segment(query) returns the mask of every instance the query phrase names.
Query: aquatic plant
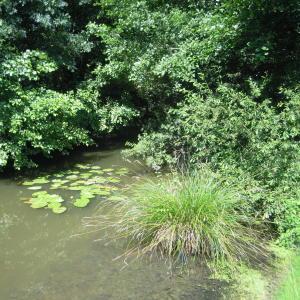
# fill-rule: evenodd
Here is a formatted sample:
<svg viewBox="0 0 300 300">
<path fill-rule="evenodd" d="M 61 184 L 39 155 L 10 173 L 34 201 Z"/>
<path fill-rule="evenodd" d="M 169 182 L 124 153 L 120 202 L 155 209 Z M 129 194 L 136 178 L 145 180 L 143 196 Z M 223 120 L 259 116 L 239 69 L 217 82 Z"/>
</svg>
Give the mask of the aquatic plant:
<svg viewBox="0 0 300 300">
<path fill-rule="evenodd" d="M 115 184 L 121 181 L 118 177 L 128 174 L 128 168 L 120 168 L 116 169 L 110 168 L 102 169 L 100 166 L 87 164 L 88 165 L 77 164 L 74 169 L 64 171 L 51 175 L 40 176 L 32 180 L 23 182 L 22 185 L 27 187 L 30 190 L 40 190 L 44 188 L 51 190 L 67 190 L 73 192 L 80 192 L 80 196 L 73 200 L 72 201 L 73 207 L 82 208 L 87 206 L 93 198 L 100 195 L 101 199 L 106 198 L 111 195 L 113 191 L 119 189 Z M 49 208 L 55 213 L 61 213 L 65 212 L 67 208 L 62 206 L 59 202 L 63 202 L 59 195 L 49 194 L 46 190 L 31 194 L 33 197 L 27 202 L 31 204 L 31 208 Z M 46 183 L 50 185 L 45 187 L 41 185 L 46 185 Z M 61 199 L 62 201 L 57 201 L 57 199 Z"/>
<path fill-rule="evenodd" d="M 251 226 L 251 221 L 238 210 L 241 201 L 237 193 L 221 185 L 209 171 L 204 171 L 182 176 L 172 176 L 159 181 L 149 181 L 135 187 L 132 196 L 117 203 L 114 207 L 113 220 L 102 215 L 87 220 L 86 226 L 111 227 L 115 230 L 115 238 L 127 238 L 129 242 L 129 254 L 137 250 L 139 254 L 157 252 L 168 257 L 176 256 L 185 257 L 204 257 L 215 261 L 224 260 L 233 262 L 246 261 L 264 255 L 263 251 L 264 247 L 257 237 L 257 233 Z"/>
<path fill-rule="evenodd" d="M 66 207 L 62 206 L 61 202 L 64 202 L 64 199 L 58 195 L 54 194 L 49 194 L 48 192 L 44 191 L 39 191 L 41 192 L 36 192 L 32 194 L 32 198 L 31 198 L 25 203 L 29 203 L 31 208 L 37 209 L 42 208 L 46 208 L 51 209 L 53 213 L 59 214 L 64 212 L 68 209 Z"/>
</svg>

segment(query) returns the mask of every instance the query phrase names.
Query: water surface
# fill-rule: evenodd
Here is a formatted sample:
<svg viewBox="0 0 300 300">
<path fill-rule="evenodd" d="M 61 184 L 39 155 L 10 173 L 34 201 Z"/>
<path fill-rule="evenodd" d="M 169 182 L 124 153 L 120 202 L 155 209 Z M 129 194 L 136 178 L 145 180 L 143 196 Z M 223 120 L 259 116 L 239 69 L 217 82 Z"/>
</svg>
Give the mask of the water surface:
<svg viewBox="0 0 300 300">
<path fill-rule="evenodd" d="M 57 216 L 47 209 L 33 209 L 21 201 L 21 197 L 30 196 L 32 192 L 27 187 L 20 185 L 18 180 L 8 179 L 0 179 L 0 299 L 7 300 L 15 299 L 20 300 L 69 300 L 132 299 L 220 299 L 222 295 L 222 283 L 208 278 L 208 270 L 198 267 L 190 271 L 189 275 L 171 271 L 169 265 L 160 260 L 136 260 L 127 265 L 121 260 L 113 260 L 124 252 L 124 243 L 120 242 L 107 243 L 107 240 L 93 241 L 102 237 L 103 233 L 95 233 L 75 235 L 82 232 L 81 220 L 94 214 L 102 199 L 93 200 L 89 206 L 83 209 L 70 207 L 66 213 Z M 139 164 L 128 163 L 122 160 L 119 149 L 99 152 L 87 152 L 76 155 L 66 160 L 44 168 L 48 172 L 57 171 L 63 169 L 71 169 L 74 163 L 88 163 L 106 168 L 118 166 L 130 168 L 131 173 L 123 179 L 122 185 L 129 185 L 137 180 L 137 177 L 146 177 L 150 174 Z M 59 192 L 63 196 L 69 196 L 67 192 Z"/>
</svg>

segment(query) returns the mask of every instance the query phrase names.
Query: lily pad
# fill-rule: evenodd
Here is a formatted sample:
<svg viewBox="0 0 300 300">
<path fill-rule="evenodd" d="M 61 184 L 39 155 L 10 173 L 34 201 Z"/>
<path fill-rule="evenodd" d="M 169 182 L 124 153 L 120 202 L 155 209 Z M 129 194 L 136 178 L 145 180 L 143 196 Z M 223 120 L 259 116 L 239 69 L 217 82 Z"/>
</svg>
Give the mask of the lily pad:
<svg viewBox="0 0 300 300">
<path fill-rule="evenodd" d="M 102 168 L 99 166 L 92 166 L 91 169 L 94 170 L 98 170 Z"/>
<path fill-rule="evenodd" d="M 57 202 L 53 202 L 49 203 L 47 207 L 51 209 L 57 208 L 61 207 L 61 203 Z"/>
<path fill-rule="evenodd" d="M 30 206 L 35 209 L 42 208 L 48 205 L 48 204 L 47 200 L 40 198 L 32 198 L 30 201 L 31 205 Z"/>
<path fill-rule="evenodd" d="M 81 164 L 77 164 L 74 166 L 80 169 L 89 169 L 89 166 Z"/>
<path fill-rule="evenodd" d="M 24 186 L 30 186 L 36 184 L 32 181 L 26 181 L 21 184 Z"/>
<path fill-rule="evenodd" d="M 115 177 L 108 177 L 107 180 L 112 183 L 119 183 L 120 181 L 121 180 Z"/>
<path fill-rule="evenodd" d="M 64 202 L 64 199 L 60 196 L 55 194 L 51 195 L 49 193 L 46 198 L 49 203 L 59 203 Z"/>
<path fill-rule="evenodd" d="M 94 174 L 101 175 L 105 173 L 101 170 L 93 170 L 93 173 L 96 173 Z"/>
<path fill-rule="evenodd" d="M 80 197 L 91 199 L 95 197 L 95 193 L 91 190 L 82 190 L 80 195 L 82 196 Z"/>
<path fill-rule="evenodd" d="M 51 191 L 53 189 L 59 189 L 63 186 L 60 184 L 54 184 L 50 186 Z"/>
<path fill-rule="evenodd" d="M 71 186 L 66 189 L 73 191 L 78 191 L 82 190 L 83 187 L 81 186 Z"/>
<path fill-rule="evenodd" d="M 46 195 L 49 194 L 45 191 L 37 191 L 39 192 L 35 192 L 31 195 L 34 196 Z"/>
<path fill-rule="evenodd" d="M 54 179 L 53 178 L 52 183 L 63 184 L 68 182 L 68 180 L 58 179 Z"/>
<path fill-rule="evenodd" d="M 33 187 L 28 187 L 29 190 L 37 190 L 42 189 L 42 186 L 31 186 Z"/>
<path fill-rule="evenodd" d="M 76 170 L 74 170 L 70 173 L 73 174 L 79 174 L 80 172 Z"/>
<path fill-rule="evenodd" d="M 50 182 L 49 180 L 43 177 L 35 179 L 32 181 L 34 184 L 46 184 Z"/>
<path fill-rule="evenodd" d="M 52 212 L 56 214 L 60 214 L 65 212 L 67 209 L 66 207 L 62 206 L 58 207 L 56 207 L 52 208 Z"/>
<path fill-rule="evenodd" d="M 92 176 L 92 174 L 88 173 L 84 173 L 80 175 L 80 178 L 84 178 L 84 179 L 88 178 Z"/>
<path fill-rule="evenodd" d="M 90 199 L 83 197 L 80 198 L 75 200 L 74 204 L 73 202 L 74 206 L 75 206 L 79 208 L 81 208 L 85 207 L 89 204 L 90 200 Z"/>
<path fill-rule="evenodd" d="M 72 180 L 78 179 L 78 175 L 70 175 L 66 177 L 67 179 Z"/>
</svg>

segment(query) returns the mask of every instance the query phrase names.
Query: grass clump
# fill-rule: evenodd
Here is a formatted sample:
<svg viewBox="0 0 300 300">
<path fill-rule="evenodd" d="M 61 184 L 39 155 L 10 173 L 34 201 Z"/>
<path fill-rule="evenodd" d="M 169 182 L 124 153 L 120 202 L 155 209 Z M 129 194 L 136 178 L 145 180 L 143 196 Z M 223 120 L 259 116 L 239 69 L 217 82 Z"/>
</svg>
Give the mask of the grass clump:
<svg viewBox="0 0 300 300">
<path fill-rule="evenodd" d="M 163 179 L 158 182 L 152 180 L 142 184 L 135 188 L 132 197 L 118 203 L 115 207 L 114 216 L 117 221 L 104 220 L 104 217 L 99 217 L 89 224 L 97 225 L 105 223 L 109 226 L 114 228 L 118 237 L 126 237 L 129 241 L 130 254 L 134 249 L 143 254 L 155 251 L 169 257 L 201 257 L 211 259 L 215 261 L 225 260 L 233 262 L 238 262 L 246 259 L 255 258 L 263 254 L 262 246 L 256 236 L 256 231 L 249 227 L 249 219 L 239 211 L 241 201 L 237 193 L 232 191 L 225 187 L 208 171 L 201 171 L 182 176 L 173 176 L 167 179 Z"/>
</svg>

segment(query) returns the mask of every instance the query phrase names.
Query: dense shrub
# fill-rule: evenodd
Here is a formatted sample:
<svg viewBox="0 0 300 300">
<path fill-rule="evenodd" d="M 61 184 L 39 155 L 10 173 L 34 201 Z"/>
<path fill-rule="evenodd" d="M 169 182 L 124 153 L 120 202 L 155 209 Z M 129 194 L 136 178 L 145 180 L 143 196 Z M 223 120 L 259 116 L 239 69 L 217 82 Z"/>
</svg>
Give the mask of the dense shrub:
<svg viewBox="0 0 300 300">
<path fill-rule="evenodd" d="M 145 133 L 141 135 L 139 141 L 127 154 L 144 157 L 149 164 L 157 168 L 162 165 L 167 164 L 175 165 L 183 162 L 195 167 L 205 162 L 222 171 L 228 176 L 235 177 L 243 184 L 242 179 L 244 173 L 255 182 L 256 189 L 251 190 L 249 184 L 245 181 L 244 188 L 250 191 L 245 193 L 252 205 L 253 213 L 259 214 L 264 218 L 275 222 L 281 232 L 290 236 L 290 243 L 296 242 L 299 237 L 299 205 L 295 197 L 297 185 L 300 179 L 300 169 L 299 165 L 300 153 L 299 141 L 300 131 L 300 102 L 298 90 L 284 92 L 283 102 L 274 107 L 268 99 L 259 103 L 252 97 L 226 86 L 220 86 L 215 93 L 210 93 L 207 97 L 200 94 L 190 93 L 186 96 L 186 100 L 176 107 L 169 110 L 167 119 L 161 126 L 158 132 Z"/>
<path fill-rule="evenodd" d="M 96 107 L 97 102 L 90 98 L 84 99 L 87 95 L 82 92 L 75 95 L 71 93 L 67 94 L 58 93 L 50 90 L 40 89 L 21 93 L 7 103 L 0 104 L 0 138 L 1 162 L 0 167 L 5 166 L 9 160 L 13 162 L 16 169 L 33 166 L 32 156 L 36 154 L 42 154 L 49 157 L 53 152 L 57 151 L 65 153 L 77 145 L 89 145 L 93 142 L 91 136 L 98 136 L 112 132 L 117 128 L 126 124 L 136 115 L 136 112 L 128 107 L 117 104 L 100 104 Z M 90 93 L 88 97 L 93 97 Z"/>
<path fill-rule="evenodd" d="M 297 91 L 285 93 L 284 103 L 274 107 L 269 100 L 258 103 L 250 96 L 223 85 L 219 87 L 215 93 L 211 93 L 207 96 L 201 96 L 201 94 L 189 93 L 184 101 L 168 111 L 168 116 L 166 121 L 162 123 L 158 133 L 146 133 L 140 137 L 140 141 L 132 150 L 139 155 L 143 155 L 152 165 L 160 165 L 166 162 L 176 162 L 176 158 L 180 159 L 180 156 L 185 156 L 193 164 L 205 162 L 210 162 L 217 166 L 225 163 L 232 164 L 252 174 L 255 178 L 271 186 L 277 186 L 280 182 L 299 179 L 296 166 L 300 153 L 298 138 L 300 133 L 300 100 Z"/>
</svg>

